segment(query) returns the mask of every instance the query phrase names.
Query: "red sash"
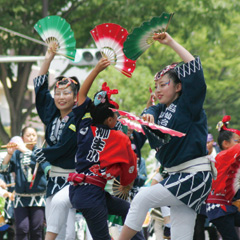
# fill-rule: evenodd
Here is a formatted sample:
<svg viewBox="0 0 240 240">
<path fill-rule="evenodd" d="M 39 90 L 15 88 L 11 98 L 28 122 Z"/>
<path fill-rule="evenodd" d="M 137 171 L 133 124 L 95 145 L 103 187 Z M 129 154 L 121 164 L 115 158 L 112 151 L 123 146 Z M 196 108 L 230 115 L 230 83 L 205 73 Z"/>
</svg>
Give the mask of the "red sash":
<svg viewBox="0 0 240 240">
<path fill-rule="evenodd" d="M 104 179 L 98 176 L 90 176 L 83 174 L 73 173 L 69 173 L 68 180 L 69 182 L 73 182 L 74 186 L 75 185 L 82 183 L 87 183 L 95 185 L 104 189 L 107 181 Z"/>
</svg>

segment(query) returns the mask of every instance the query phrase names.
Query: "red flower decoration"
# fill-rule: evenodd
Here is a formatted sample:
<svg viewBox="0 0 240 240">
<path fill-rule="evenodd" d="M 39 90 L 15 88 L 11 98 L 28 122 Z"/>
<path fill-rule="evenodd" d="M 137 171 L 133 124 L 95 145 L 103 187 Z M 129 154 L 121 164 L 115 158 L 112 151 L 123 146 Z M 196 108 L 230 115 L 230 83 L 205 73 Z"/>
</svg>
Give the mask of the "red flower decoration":
<svg viewBox="0 0 240 240">
<path fill-rule="evenodd" d="M 110 99 L 112 98 L 110 98 L 112 94 L 118 94 L 118 90 L 116 89 L 110 89 L 108 85 L 107 87 L 107 82 L 104 82 L 102 85 L 102 90 L 107 92 L 107 96 L 110 104 L 114 105 L 116 108 L 117 109 L 119 109 L 119 105 L 114 101 Z"/>
</svg>

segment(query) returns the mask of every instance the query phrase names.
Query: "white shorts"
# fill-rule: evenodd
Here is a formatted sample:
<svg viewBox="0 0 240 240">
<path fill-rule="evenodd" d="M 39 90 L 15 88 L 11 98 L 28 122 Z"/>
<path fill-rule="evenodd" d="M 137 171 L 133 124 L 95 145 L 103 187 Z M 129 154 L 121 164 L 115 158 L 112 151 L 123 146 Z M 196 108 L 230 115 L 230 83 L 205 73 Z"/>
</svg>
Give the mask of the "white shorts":
<svg viewBox="0 0 240 240">
<path fill-rule="evenodd" d="M 75 240 L 75 216 L 76 210 L 72 208 L 69 197 L 69 185 L 59 191 L 55 194 L 47 198 L 46 201 L 45 213 L 46 217 L 47 229 L 46 231 L 58 234 L 56 240 Z"/>
<path fill-rule="evenodd" d="M 171 230 L 171 239 L 178 240 L 192 240 L 194 231 L 196 212 L 178 199 L 167 189 L 160 184 L 158 184 L 148 187 L 142 187 L 139 192 L 134 198 L 127 216 L 125 223 L 128 227 L 136 231 L 140 231 L 143 223 L 145 219 L 146 215 L 150 208 L 154 208 L 166 206 L 170 206 Z"/>
</svg>

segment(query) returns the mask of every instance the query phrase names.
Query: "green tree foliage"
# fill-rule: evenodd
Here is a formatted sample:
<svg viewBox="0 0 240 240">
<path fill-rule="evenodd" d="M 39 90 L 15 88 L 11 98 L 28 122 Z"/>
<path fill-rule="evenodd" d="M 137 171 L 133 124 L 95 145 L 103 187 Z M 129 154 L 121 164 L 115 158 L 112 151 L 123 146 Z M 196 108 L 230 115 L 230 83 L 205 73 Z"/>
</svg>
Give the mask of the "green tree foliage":
<svg viewBox="0 0 240 240">
<path fill-rule="evenodd" d="M 81 0 L 69 1 L 65 0 L 41 1 L 19 0 L 0 0 L 1 26 L 5 27 L 37 39 L 41 39 L 32 27 L 38 20 L 47 14 L 52 15 L 59 15 L 66 19 L 71 25 L 75 34 L 78 48 L 95 47 L 94 43 L 89 33 L 96 25 L 106 22 L 111 22 L 119 24 L 124 27 L 130 32 L 144 21 L 148 21 L 154 16 L 158 16 L 163 12 L 174 12 L 175 14 L 167 31 L 192 53 L 201 56 L 206 80 L 208 87 L 208 91 L 205 104 L 209 125 L 215 135 L 217 134 L 214 129 L 217 122 L 225 114 L 232 115 L 232 127 L 240 128 L 238 121 L 238 112 L 240 101 L 238 97 L 239 79 L 239 17 L 240 3 L 236 0 L 181 0 L 177 1 L 173 0 L 166 1 L 152 0 Z M 153 75 L 167 64 L 180 60 L 172 50 L 155 42 L 138 60 L 136 69 L 131 80 L 125 77 L 112 68 L 101 73 L 99 82 L 106 80 L 112 88 L 119 88 L 119 95 L 115 97 L 120 102 L 121 109 L 140 114 L 145 105 L 149 94 L 148 89 L 150 84 L 153 89 Z M 18 63 L 17 76 L 13 75 L 12 64 L 0 63 L 0 80 L 3 86 L 9 106 L 11 117 L 11 136 L 19 133 L 22 125 L 34 107 L 34 103 L 25 102 L 24 97 L 28 93 L 27 82 L 33 63 Z M 11 34 L 0 31 L 0 55 L 40 55 L 44 53 L 42 46 Z M 5 142 L 10 138 L 0 122 L 0 137 Z M 43 9 L 43 4 L 48 3 L 48 14 Z M 99 89 L 100 85 L 95 84 L 93 90 Z M 6 83 L 9 79 L 11 87 Z"/>
</svg>

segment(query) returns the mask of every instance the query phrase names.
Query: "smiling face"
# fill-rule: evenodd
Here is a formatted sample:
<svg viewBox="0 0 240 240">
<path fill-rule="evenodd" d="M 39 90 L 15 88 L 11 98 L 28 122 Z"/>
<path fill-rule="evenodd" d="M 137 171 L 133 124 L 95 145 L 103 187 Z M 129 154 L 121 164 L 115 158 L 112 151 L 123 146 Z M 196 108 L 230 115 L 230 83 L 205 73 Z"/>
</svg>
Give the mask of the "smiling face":
<svg viewBox="0 0 240 240">
<path fill-rule="evenodd" d="M 74 94 L 70 86 L 66 87 L 66 85 L 60 85 L 59 87 L 55 89 L 54 96 L 54 101 L 56 106 L 60 111 L 62 117 L 63 117 L 69 114 L 72 110 L 72 109 L 76 102 L 77 98 L 78 97 L 74 97 Z"/>
<path fill-rule="evenodd" d="M 155 93 L 157 100 L 158 98 L 159 103 L 164 104 L 168 107 L 175 99 L 177 99 L 180 93 L 182 88 L 181 83 L 175 84 L 172 79 L 171 80 L 168 74 L 165 74 L 163 77 L 156 81 L 155 82 Z"/>
</svg>

